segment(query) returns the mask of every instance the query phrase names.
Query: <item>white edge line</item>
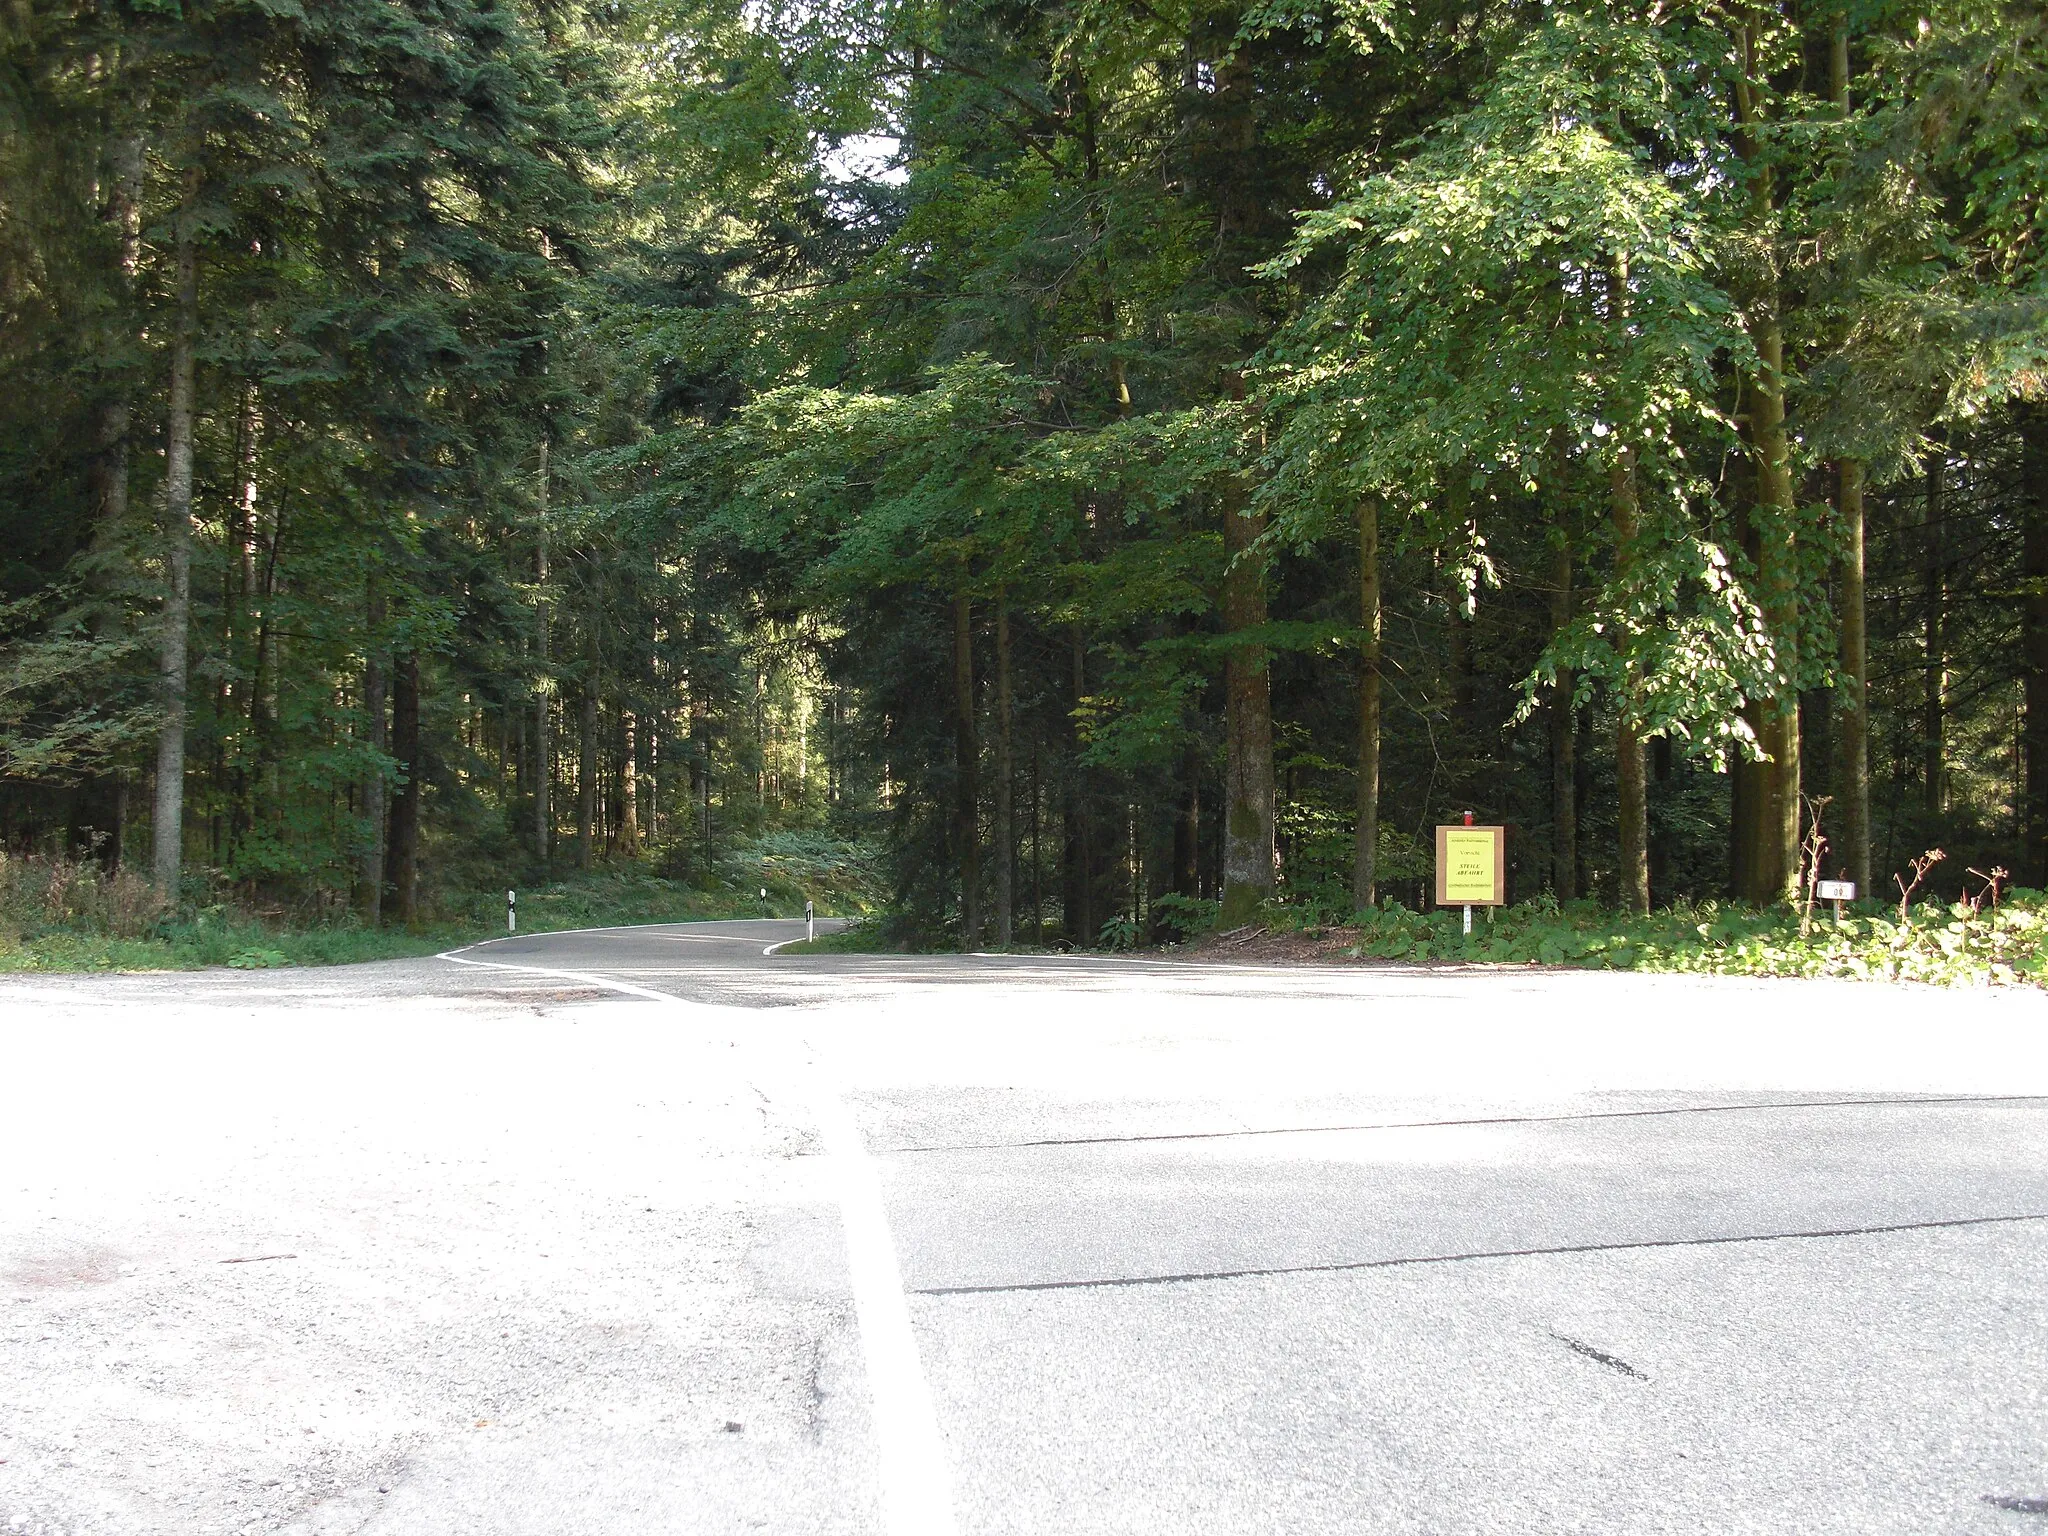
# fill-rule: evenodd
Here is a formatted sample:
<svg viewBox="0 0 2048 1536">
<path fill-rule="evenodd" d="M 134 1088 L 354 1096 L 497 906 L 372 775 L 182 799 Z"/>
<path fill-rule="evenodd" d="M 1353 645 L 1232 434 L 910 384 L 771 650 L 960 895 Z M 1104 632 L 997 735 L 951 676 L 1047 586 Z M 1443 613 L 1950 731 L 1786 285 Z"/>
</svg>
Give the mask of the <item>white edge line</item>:
<svg viewBox="0 0 2048 1536">
<path fill-rule="evenodd" d="M 956 1536 L 950 1471 L 910 1317 L 894 1243 L 889 1230 L 878 1170 L 841 1095 L 821 1091 L 816 1109 L 825 1146 L 838 1174 L 849 1271 L 871 1394 L 879 1456 L 884 1529 L 891 1536 Z"/>
<path fill-rule="evenodd" d="M 636 932 L 648 929 L 732 923 L 771 922 L 802 922 L 801 917 L 785 919 L 771 918 L 737 919 L 689 919 L 620 925 L 610 925 L 562 930 L 537 930 L 498 935 L 458 946 L 453 950 L 439 954 L 434 958 L 448 958 L 467 950 L 524 939 L 560 936 Z M 705 935 L 701 936 L 683 936 L 704 939 L 715 938 L 743 943 L 753 943 L 756 936 L 726 935 Z"/>
<path fill-rule="evenodd" d="M 877 1168 L 841 1095 L 821 1082 L 814 1086 L 813 1112 L 837 1177 L 851 1288 L 872 1401 L 886 1536 L 956 1536 L 949 1468 L 909 1314 Z M 464 958 L 458 948 L 435 957 L 460 965 L 552 976 L 685 1008 L 686 999 L 585 972 Z"/>
<path fill-rule="evenodd" d="M 600 976 L 557 968 L 463 958 L 462 949 L 478 947 L 473 945 L 437 954 L 434 958 L 465 966 L 555 977 L 648 1000 L 686 1007 L 686 1001 L 669 994 Z"/>
</svg>

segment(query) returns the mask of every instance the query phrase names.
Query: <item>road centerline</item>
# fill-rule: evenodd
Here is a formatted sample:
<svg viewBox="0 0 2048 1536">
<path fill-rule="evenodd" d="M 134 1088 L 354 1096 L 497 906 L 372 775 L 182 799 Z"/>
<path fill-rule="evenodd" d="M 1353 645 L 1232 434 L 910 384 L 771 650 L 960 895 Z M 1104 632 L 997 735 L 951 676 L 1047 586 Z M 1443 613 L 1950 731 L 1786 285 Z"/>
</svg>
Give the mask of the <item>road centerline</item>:
<svg viewBox="0 0 2048 1536">
<path fill-rule="evenodd" d="M 876 1168 L 842 1095 L 823 1080 L 814 1060 L 810 1065 L 807 1099 L 836 1171 L 851 1286 L 873 1410 L 886 1536 L 956 1536 L 950 1472 L 915 1338 Z M 457 950 L 435 957 L 459 965 L 551 975 L 682 1008 L 693 1006 L 687 999 L 589 972 L 466 958 Z"/>
</svg>

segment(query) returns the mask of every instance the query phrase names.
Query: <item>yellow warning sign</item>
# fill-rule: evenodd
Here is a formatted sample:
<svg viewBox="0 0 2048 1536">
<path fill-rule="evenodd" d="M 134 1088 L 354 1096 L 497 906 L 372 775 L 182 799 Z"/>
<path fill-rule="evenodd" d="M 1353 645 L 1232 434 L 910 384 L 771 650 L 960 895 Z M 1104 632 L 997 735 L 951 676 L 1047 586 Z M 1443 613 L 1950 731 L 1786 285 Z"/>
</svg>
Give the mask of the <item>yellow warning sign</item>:
<svg viewBox="0 0 2048 1536">
<path fill-rule="evenodd" d="M 1503 826 L 1439 826 L 1436 830 L 1436 901 L 1439 906 L 1504 905 L 1505 878 Z"/>
</svg>

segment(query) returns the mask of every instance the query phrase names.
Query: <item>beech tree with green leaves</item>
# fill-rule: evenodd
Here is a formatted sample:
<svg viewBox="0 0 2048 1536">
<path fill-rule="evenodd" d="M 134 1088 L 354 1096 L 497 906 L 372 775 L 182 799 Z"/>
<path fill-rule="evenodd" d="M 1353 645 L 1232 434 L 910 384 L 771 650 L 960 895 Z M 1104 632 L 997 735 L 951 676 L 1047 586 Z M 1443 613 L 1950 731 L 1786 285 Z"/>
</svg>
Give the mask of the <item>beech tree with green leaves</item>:
<svg viewBox="0 0 2048 1536">
<path fill-rule="evenodd" d="M 1411 3 L 994 7 L 981 0 L 781 6 L 718 0 L 350 0 L 299 9 L 216 0 L 78 0 L 5 12 L 0 101 L 0 844 L 147 864 L 169 903 L 229 899 L 328 921 L 421 923 L 481 886 L 616 868 L 717 885 L 743 842 L 801 828 L 883 848 L 905 943 L 1122 945 L 1302 907 L 1333 921 L 1386 901 L 1428 902 L 1429 827 L 1468 808 L 1508 825 L 1509 892 L 1627 908 L 1726 897 L 1770 907 L 1825 867 L 1872 891 L 1921 849 L 2048 880 L 2048 412 L 2041 399 L 2044 23 L 2006 0 L 1697 7 Z"/>
</svg>

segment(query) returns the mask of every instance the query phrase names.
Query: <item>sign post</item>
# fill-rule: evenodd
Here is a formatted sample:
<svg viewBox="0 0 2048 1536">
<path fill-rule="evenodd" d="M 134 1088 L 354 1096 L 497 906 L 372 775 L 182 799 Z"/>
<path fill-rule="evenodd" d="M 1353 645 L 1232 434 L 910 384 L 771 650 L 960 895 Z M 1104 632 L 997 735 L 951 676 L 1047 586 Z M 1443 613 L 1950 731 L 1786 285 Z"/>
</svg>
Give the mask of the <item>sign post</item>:
<svg viewBox="0 0 2048 1536">
<path fill-rule="evenodd" d="M 1822 880 L 1817 882 L 1815 892 L 1819 899 L 1832 901 L 1834 910 L 1834 919 L 1837 926 L 1843 923 L 1843 902 L 1856 900 L 1856 887 L 1853 882 L 1842 880 L 1832 881 Z"/>
<path fill-rule="evenodd" d="M 1470 935 L 1472 907 L 1505 905 L 1505 829 L 1500 826 L 1475 826 L 1473 813 L 1467 811 L 1462 825 L 1436 827 L 1436 902 L 1439 907 L 1463 906 L 1463 933 Z"/>
<path fill-rule="evenodd" d="M 508 889 L 506 893 L 506 917 L 508 933 L 516 933 L 516 890 Z"/>
</svg>

